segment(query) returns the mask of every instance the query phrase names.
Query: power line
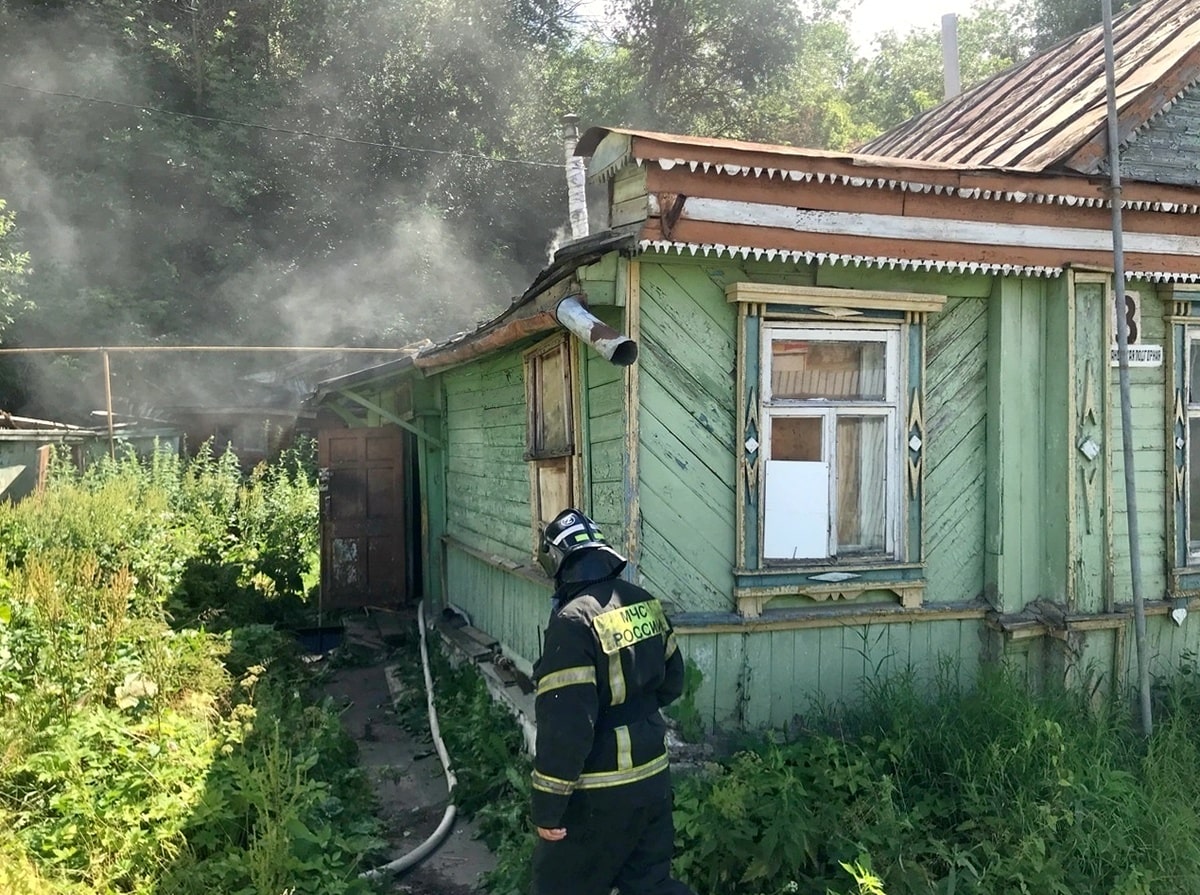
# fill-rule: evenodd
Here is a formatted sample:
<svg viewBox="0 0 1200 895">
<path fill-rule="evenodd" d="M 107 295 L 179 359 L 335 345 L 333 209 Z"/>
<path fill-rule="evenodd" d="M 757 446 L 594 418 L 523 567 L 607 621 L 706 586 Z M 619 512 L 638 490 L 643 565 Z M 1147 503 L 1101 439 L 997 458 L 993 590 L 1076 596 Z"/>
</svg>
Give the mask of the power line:
<svg viewBox="0 0 1200 895">
<path fill-rule="evenodd" d="M 282 134 L 385 149 L 401 152 L 421 153 L 532 167 L 561 168 L 563 164 L 524 159 L 517 159 L 442 149 L 424 148 L 356 139 L 338 135 L 324 134 L 311 131 L 290 129 L 262 124 L 181 112 L 67 92 L 53 91 L 0 81 L 0 86 L 15 90 L 91 103 L 103 104 L 150 113 L 155 113 L 208 122 L 255 129 Z"/>
</svg>

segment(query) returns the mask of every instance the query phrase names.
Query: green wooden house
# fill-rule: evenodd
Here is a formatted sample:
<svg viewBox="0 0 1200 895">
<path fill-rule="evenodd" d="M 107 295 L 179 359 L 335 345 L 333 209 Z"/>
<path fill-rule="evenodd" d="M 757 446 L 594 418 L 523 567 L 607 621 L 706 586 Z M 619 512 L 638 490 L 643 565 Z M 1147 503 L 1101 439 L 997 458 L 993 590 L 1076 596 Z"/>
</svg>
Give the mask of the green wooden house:
<svg viewBox="0 0 1200 895">
<path fill-rule="evenodd" d="M 708 724 L 735 727 L 783 726 L 818 699 L 853 699 L 864 678 L 909 669 L 926 679 L 945 666 L 968 678 L 986 661 L 1008 660 L 1036 681 L 1052 678 L 1091 687 L 1126 687 L 1136 667 L 1114 343 L 1111 213 L 1105 155 L 1103 41 L 1094 28 L 849 154 L 604 128 L 587 131 L 577 147 L 602 202 L 593 205 L 591 236 L 572 242 L 500 318 L 413 357 L 323 384 L 318 397 L 340 426 L 402 430 L 414 455 L 409 490 L 417 532 L 407 536 L 425 600 L 462 611 L 512 667 L 527 673 L 537 656 L 551 588 L 533 561 L 539 526 L 567 504 L 587 510 L 631 559 L 627 574 L 664 600 L 687 656 L 704 675 L 696 705 Z M 1200 33 L 1200 0 L 1138 6 L 1116 22 L 1124 215 L 1140 544 L 1153 672 L 1166 673 L 1200 649 L 1200 619 L 1188 615 L 1200 590 L 1200 383 Z"/>
</svg>

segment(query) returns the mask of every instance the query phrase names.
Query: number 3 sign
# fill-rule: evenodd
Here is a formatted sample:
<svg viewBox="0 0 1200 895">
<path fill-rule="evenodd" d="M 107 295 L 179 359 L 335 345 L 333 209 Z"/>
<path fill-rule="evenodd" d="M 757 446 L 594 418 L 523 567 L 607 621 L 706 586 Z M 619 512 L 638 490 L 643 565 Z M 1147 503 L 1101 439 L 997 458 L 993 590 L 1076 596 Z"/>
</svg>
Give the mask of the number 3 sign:
<svg viewBox="0 0 1200 895">
<path fill-rule="evenodd" d="M 1125 293 L 1125 299 L 1123 311 L 1128 329 L 1128 344 L 1132 346 L 1139 343 L 1141 332 L 1141 313 L 1142 303 L 1140 293 L 1130 291 Z M 1113 345 L 1118 344 L 1118 322 L 1116 317 L 1117 305 L 1115 301 L 1112 308 L 1111 319 L 1112 331 L 1111 336 Z"/>
</svg>

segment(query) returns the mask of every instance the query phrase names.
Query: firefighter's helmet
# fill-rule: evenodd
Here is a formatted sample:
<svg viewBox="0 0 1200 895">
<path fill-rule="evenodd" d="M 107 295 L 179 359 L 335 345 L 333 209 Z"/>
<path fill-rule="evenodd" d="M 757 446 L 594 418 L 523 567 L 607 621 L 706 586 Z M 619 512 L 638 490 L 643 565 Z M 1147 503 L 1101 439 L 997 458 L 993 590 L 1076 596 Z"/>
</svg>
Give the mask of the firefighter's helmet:
<svg viewBox="0 0 1200 895">
<path fill-rule="evenodd" d="M 627 560 L 609 545 L 600 529 L 593 520 L 576 508 L 568 508 L 557 515 L 543 530 L 538 557 L 541 566 L 549 576 L 557 578 L 568 558 L 582 551 L 601 551 L 611 555 L 623 565 Z"/>
</svg>

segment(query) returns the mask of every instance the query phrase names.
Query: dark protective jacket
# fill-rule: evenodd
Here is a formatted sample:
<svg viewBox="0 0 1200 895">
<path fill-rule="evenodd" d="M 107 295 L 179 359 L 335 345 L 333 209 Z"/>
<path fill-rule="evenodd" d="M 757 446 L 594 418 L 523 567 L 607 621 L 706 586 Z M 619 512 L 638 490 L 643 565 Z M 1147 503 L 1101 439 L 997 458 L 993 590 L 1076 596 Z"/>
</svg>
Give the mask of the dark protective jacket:
<svg viewBox="0 0 1200 895">
<path fill-rule="evenodd" d="M 553 610 L 545 635 L 543 654 L 535 666 L 537 743 L 532 780 L 532 820 L 539 828 L 559 827 L 572 794 L 583 793 L 598 806 L 608 803 L 644 804 L 669 794 L 670 782 L 664 738 L 666 727 L 658 710 L 681 696 L 684 680 L 683 660 L 660 602 L 643 589 L 618 578 L 573 588 L 579 591 Z"/>
</svg>

